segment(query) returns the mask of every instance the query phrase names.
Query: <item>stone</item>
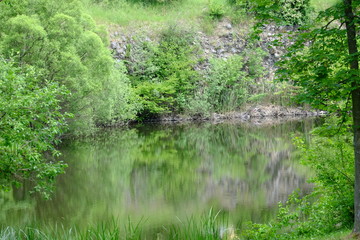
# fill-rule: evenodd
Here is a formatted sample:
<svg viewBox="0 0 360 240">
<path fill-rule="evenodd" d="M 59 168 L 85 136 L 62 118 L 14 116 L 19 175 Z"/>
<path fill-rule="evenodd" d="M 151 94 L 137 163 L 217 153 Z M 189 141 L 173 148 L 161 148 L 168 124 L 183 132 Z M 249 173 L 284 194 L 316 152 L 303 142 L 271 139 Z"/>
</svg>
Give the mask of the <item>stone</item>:
<svg viewBox="0 0 360 240">
<path fill-rule="evenodd" d="M 112 49 L 116 49 L 117 47 L 117 43 L 114 41 L 112 41 L 110 45 L 110 46 Z"/>
</svg>

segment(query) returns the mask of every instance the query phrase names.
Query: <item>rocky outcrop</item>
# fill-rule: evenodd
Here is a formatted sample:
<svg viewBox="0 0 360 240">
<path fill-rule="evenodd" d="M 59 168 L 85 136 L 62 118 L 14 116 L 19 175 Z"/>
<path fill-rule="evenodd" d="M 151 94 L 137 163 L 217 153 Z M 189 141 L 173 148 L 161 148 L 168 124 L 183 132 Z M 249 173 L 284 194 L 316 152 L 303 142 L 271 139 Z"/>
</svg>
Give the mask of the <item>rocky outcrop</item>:
<svg viewBox="0 0 360 240">
<path fill-rule="evenodd" d="M 226 19 L 219 22 L 211 35 L 204 33 L 200 31 L 196 33 L 194 44 L 198 44 L 201 49 L 197 54 L 199 54 L 198 58 L 203 60 L 196 65 L 196 70 L 201 71 L 207 70 L 210 65 L 208 61 L 212 58 L 226 59 L 235 55 L 242 55 L 245 59 L 248 53 L 252 53 L 253 48 L 260 48 L 266 52 L 261 65 L 266 69 L 264 79 L 264 81 L 273 82 L 275 75 L 276 67 L 275 63 L 283 56 L 286 51 L 287 47 L 294 43 L 290 35 L 296 34 L 298 30 L 298 26 L 277 26 L 273 24 L 264 25 L 261 30 L 260 39 L 255 45 L 250 43 L 249 37 L 251 26 L 233 25 Z M 174 114 L 163 116 L 159 119 L 149 119 L 149 121 L 159 121 L 172 122 L 202 120 L 213 120 L 236 119 L 244 120 L 255 119 L 286 117 L 320 116 L 326 114 L 326 112 L 320 111 L 312 111 L 301 108 L 290 108 L 272 105 L 266 106 L 256 105 L 245 108 L 243 112 L 232 112 L 223 114 L 215 113 L 205 116 L 201 115 L 189 116 L 174 115 Z M 111 42 L 110 46 L 114 53 L 115 59 L 131 61 L 137 62 L 142 61 L 135 56 L 128 56 L 133 49 L 141 48 L 140 43 L 146 42 L 155 43 L 158 37 L 154 31 L 150 31 L 146 26 L 136 28 L 136 31 L 121 31 L 121 29 L 114 30 L 111 35 Z M 158 33 L 165 27 L 163 26 L 157 29 Z M 274 41 L 276 41 L 277 45 L 273 45 Z"/>
<path fill-rule="evenodd" d="M 219 58 L 226 59 L 232 56 L 242 54 L 247 49 L 249 42 L 249 37 L 251 26 L 233 25 L 226 19 L 219 22 L 215 28 L 212 35 L 206 34 L 200 31 L 196 33 L 195 37 L 202 50 L 200 58 L 205 59 L 196 66 L 197 70 L 205 70 L 209 65 L 209 58 Z M 250 46 L 253 47 L 260 47 L 267 53 L 263 61 L 263 65 L 269 73 L 267 77 L 271 80 L 273 79 L 275 68 L 274 63 L 284 54 L 286 47 L 294 43 L 287 35 L 297 31 L 297 26 L 277 26 L 273 24 L 269 24 L 262 27 L 262 32 L 260 35 L 260 40 L 256 46 Z M 140 27 L 135 31 L 116 29 L 111 33 L 111 38 L 110 47 L 114 53 L 115 58 L 122 60 L 126 59 L 128 53 L 132 47 L 137 45 L 139 41 L 142 42 L 156 42 L 158 36 L 145 27 Z M 280 44 L 276 46 L 272 44 L 276 39 Z M 160 31 L 165 27 L 161 26 L 157 31 Z"/>
<path fill-rule="evenodd" d="M 260 44 L 262 48 L 268 53 L 264 58 L 263 65 L 267 71 L 267 77 L 269 81 L 274 80 L 276 68 L 275 63 L 283 56 L 286 51 L 287 47 L 291 46 L 294 42 L 290 36 L 298 31 L 298 26 L 277 26 L 274 24 L 267 24 L 262 27 L 262 32 L 260 35 Z M 277 44 L 273 43 L 277 40 Z"/>
</svg>

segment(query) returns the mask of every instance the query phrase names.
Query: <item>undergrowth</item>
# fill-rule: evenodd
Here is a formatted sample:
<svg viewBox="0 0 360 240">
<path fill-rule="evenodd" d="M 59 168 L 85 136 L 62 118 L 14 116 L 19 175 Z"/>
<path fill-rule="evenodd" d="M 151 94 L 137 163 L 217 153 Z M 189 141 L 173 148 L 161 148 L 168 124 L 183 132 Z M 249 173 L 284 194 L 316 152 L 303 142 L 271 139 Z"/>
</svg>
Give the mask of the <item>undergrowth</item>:
<svg viewBox="0 0 360 240">
<path fill-rule="evenodd" d="M 98 224 L 81 230 L 76 227 L 72 227 L 68 228 L 61 225 L 42 227 L 4 227 L 0 228 L 0 240 L 18 240 L 22 239 L 33 240 L 43 239 L 50 240 L 87 240 L 91 239 L 112 240 L 131 240 L 154 239 L 160 240 L 162 239 L 185 240 L 202 240 L 239 239 L 236 234 L 237 230 L 228 224 L 227 218 L 221 213 L 210 209 L 208 213 L 204 213 L 200 218 L 190 217 L 185 220 L 178 219 L 175 223 L 157 228 L 151 229 L 145 226 L 147 221 L 143 219 L 138 222 L 132 222 L 129 218 L 126 224 L 120 224 L 114 219 L 108 222 Z"/>
<path fill-rule="evenodd" d="M 249 224 L 245 232 L 246 239 L 297 239 L 307 237 L 316 239 L 321 236 L 325 236 L 331 233 L 339 231 L 345 231 L 352 228 L 354 211 L 353 193 L 354 179 L 353 173 L 354 169 L 353 159 L 354 159 L 352 146 L 351 125 L 347 123 L 338 124 L 339 119 L 334 117 L 328 119 L 324 125 L 314 130 L 311 142 L 306 142 L 304 138 L 295 137 L 295 143 L 298 147 L 303 157 L 303 163 L 315 171 L 315 177 L 311 180 L 315 185 L 314 191 L 301 199 L 295 192 L 285 204 L 279 204 L 279 211 L 276 219 L 267 224 L 257 224 L 253 223 Z"/>
</svg>

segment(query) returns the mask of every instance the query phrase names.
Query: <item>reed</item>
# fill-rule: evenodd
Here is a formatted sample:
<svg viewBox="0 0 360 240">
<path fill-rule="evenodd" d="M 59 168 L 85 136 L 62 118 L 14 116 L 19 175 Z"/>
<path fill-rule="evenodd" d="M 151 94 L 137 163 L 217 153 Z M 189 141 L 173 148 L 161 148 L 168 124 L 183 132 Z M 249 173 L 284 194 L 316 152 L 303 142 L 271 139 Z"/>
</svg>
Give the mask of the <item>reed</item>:
<svg viewBox="0 0 360 240">
<path fill-rule="evenodd" d="M 142 219 L 138 222 L 134 222 L 129 218 L 125 224 L 119 224 L 119 221 L 115 218 L 109 221 L 96 224 L 80 231 L 76 226 L 68 228 L 62 225 L 31 227 L 12 227 L 8 226 L 0 229 L 0 240 L 18 240 L 22 239 L 31 240 L 86 240 L 90 239 L 103 240 L 133 240 L 152 239 L 163 240 L 167 239 L 180 240 L 204 240 L 239 239 L 237 235 L 237 230 L 229 224 L 228 217 L 220 212 L 216 212 L 211 208 L 209 212 L 204 214 L 199 218 L 192 216 L 184 220 L 177 218 L 177 222 L 169 225 L 165 225 L 155 229 L 145 226 L 146 220 Z"/>
</svg>

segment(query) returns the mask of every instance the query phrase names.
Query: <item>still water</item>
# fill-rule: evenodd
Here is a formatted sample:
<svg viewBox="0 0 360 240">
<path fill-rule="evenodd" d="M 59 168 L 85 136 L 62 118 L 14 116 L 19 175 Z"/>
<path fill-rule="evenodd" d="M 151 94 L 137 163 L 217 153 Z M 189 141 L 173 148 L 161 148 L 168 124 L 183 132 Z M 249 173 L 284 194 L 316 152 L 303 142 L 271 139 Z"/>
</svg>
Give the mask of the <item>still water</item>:
<svg viewBox="0 0 360 240">
<path fill-rule="evenodd" d="M 198 216 L 212 208 L 228 215 L 229 221 L 238 226 L 247 221 L 263 222 L 271 219 L 276 213 L 276 207 L 279 201 L 285 201 L 288 195 L 298 188 L 300 192 L 311 192 L 311 186 L 305 182 L 309 176 L 309 171 L 299 164 L 299 154 L 294 147 L 291 140 L 294 135 L 308 137 L 308 132 L 314 127 L 314 120 L 305 121 L 294 121 L 273 125 L 261 125 L 229 122 L 216 124 L 209 123 L 170 125 L 146 125 L 123 129 L 108 130 L 93 138 L 80 140 L 66 141 L 60 148 L 63 160 L 69 164 L 65 174 L 58 178 L 56 191 L 51 201 L 47 201 L 38 197 L 28 196 L 26 188 L 15 190 L 11 193 L 0 194 L 0 224 L 5 225 L 23 225 L 61 224 L 65 226 L 76 226 L 80 228 L 111 219 L 125 223 L 129 217 L 136 222 L 146 218 L 145 224 L 150 228 L 170 224 L 190 216 Z"/>
</svg>

